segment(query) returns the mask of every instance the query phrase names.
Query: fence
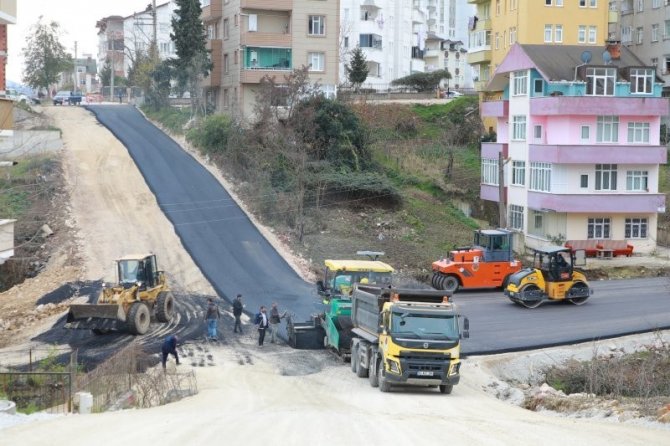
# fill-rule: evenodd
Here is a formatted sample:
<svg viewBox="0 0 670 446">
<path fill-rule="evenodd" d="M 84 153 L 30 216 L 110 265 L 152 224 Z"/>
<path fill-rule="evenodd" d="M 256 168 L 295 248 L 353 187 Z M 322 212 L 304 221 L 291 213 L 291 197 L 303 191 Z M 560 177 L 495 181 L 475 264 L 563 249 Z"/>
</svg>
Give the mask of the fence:
<svg viewBox="0 0 670 446">
<path fill-rule="evenodd" d="M 76 352 L 72 353 L 65 349 L 53 347 L 54 348 L 31 348 L 27 351 L 5 352 L 3 359 L 3 370 L 0 374 L 0 398 L 4 398 L 15 402 L 18 411 L 28 413 L 43 411 L 54 413 L 71 411 L 74 378 L 77 370 L 76 363 Z M 68 365 L 58 365 L 63 362 L 63 358 L 67 359 Z"/>
<path fill-rule="evenodd" d="M 154 367 L 158 361 L 155 355 L 147 355 L 138 344 L 132 342 L 89 373 L 78 373 L 77 352 L 69 352 L 62 348 L 32 348 L 27 351 L 10 352 L 3 355 L 3 370 L 0 374 L 0 399 L 7 399 L 15 402 L 19 412 L 30 413 L 37 411 L 58 412 L 69 412 L 73 410 L 72 399 L 76 392 L 84 391 L 93 394 L 93 412 L 100 412 L 108 409 L 132 407 L 149 407 L 165 404 L 197 393 L 197 384 L 194 372 L 178 373 L 166 373 L 159 367 Z"/>
</svg>

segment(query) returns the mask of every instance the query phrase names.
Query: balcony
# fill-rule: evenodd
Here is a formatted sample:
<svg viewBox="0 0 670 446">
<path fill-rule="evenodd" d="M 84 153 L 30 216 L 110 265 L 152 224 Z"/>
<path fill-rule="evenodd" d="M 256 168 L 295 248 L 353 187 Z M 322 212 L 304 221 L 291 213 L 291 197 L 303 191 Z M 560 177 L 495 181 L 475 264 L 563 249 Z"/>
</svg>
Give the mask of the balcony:
<svg viewBox="0 0 670 446">
<path fill-rule="evenodd" d="M 604 213 L 620 213 L 624 212 L 628 214 L 665 212 L 665 194 L 633 193 L 569 194 L 556 194 L 528 191 L 528 208 L 552 210 L 556 212 L 587 213 L 591 214 Z"/>
<path fill-rule="evenodd" d="M 645 145 L 549 145 L 529 144 L 529 162 L 542 162 L 562 164 L 594 164 L 609 160 L 621 164 L 665 164 L 667 160 L 667 151 L 665 147 Z"/>
<path fill-rule="evenodd" d="M 240 39 L 241 45 L 252 46 L 270 46 L 291 47 L 292 43 L 292 35 L 289 33 L 257 32 L 243 32 Z"/>
<path fill-rule="evenodd" d="M 628 97 L 573 96 L 556 96 L 552 97 L 535 97 L 530 99 L 530 114 L 538 116 L 565 115 L 601 115 L 605 112 L 609 115 L 632 116 L 666 116 L 669 112 L 669 105 L 668 98 L 646 97 L 648 98 Z"/>
<path fill-rule="evenodd" d="M 481 157 L 484 158 L 494 159 L 498 159 L 499 154 L 502 152 L 504 157 L 506 158 L 508 154 L 508 143 L 490 142 L 483 142 L 481 148 Z"/>
<path fill-rule="evenodd" d="M 619 23 L 619 15 L 618 11 L 608 11 L 608 23 L 613 24 Z"/>
<path fill-rule="evenodd" d="M 485 63 L 489 63 L 492 58 L 492 54 L 491 50 L 490 45 L 486 45 L 488 46 L 481 47 L 476 50 L 472 50 L 468 52 L 467 57 L 467 64 L 473 65 Z"/>
<path fill-rule="evenodd" d="M 360 34 L 359 39 L 359 46 L 363 49 L 369 49 L 373 48 L 374 49 L 381 50 L 383 41 L 381 36 L 376 34 Z"/>
<path fill-rule="evenodd" d="M 217 87 L 221 85 L 222 59 L 222 40 L 217 39 L 215 40 L 209 40 L 206 44 L 206 49 L 210 51 L 213 68 L 210 73 L 202 82 L 203 87 Z"/>
<path fill-rule="evenodd" d="M 492 29 L 492 23 L 491 19 L 486 19 L 482 20 L 478 20 L 476 26 L 475 31 L 491 31 Z"/>
<path fill-rule="evenodd" d="M 417 46 L 413 46 L 411 50 L 411 57 L 414 59 L 423 59 L 425 52 L 426 51 L 422 50 Z"/>
<path fill-rule="evenodd" d="M 509 115 L 509 101 L 505 100 L 504 101 L 485 101 L 480 104 L 480 116 L 485 117 L 491 117 L 500 118 L 505 117 Z"/>
<path fill-rule="evenodd" d="M 262 78 L 266 75 L 273 75 L 281 71 L 288 71 L 292 70 L 292 52 L 290 48 L 270 48 L 246 47 L 243 52 L 242 57 L 243 68 L 241 74 L 241 83 L 259 83 Z"/>
<path fill-rule="evenodd" d="M 412 7 L 412 12 L 411 16 L 413 25 L 414 24 L 422 24 L 426 23 L 426 16 L 425 12 L 415 7 L 413 9 Z"/>
<path fill-rule="evenodd" d="M 240 7 L 243 9 L 270 10 L 279 11 L 289 11 L 293 10 L 293 0 L 274 0 L 270 1 L 264 0 L 240 0 Z"/>
<path fill-rule="evenodd" d="M 479 92 L 482 91 L 483 91 L 487 88 L 489 81 L 487 78 L 486 80 L 474 81 L 474 89 Z"/>
<path fill-rule="evenodd" d="M 201 17 L 203 22 L 211 21 L 222 17 L 223 1 L 212 1 L 210 5 L 202 8 Z"/>
</svg>

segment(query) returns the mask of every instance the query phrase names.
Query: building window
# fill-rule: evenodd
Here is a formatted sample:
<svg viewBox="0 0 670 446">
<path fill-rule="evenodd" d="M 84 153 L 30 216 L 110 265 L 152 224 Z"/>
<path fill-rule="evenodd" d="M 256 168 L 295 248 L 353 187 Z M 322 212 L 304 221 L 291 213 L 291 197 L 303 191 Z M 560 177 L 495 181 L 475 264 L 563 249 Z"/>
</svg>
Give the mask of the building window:
<svg viewBox="0 0 670 446">
<path fill-rule="evenodd" d="M 632 42 L 632 27 L 630 26 L 623 26 L 621 32 L 622 43 L 628 43 Z"/>
<path fill-rule="evenodd" d="M 552 4 L 552 0 L 545 0 L 545 5 L 547 6 L 551 6 Z"/>
<path fill-rule="evenodd" d="M 223 59 L 223 69 L 225 74 L 228 74 L 229 72 L 229 56 L 228 54 L 224 54 Z"/>
<path fill-rule="evenodd" d="M 512 161 L 512 184 L 519 186 L 525 186 L 525 161 Z"/>
<path fill-rule="evenodd" d="M 588 187 L 588 174 L 583 174 L 581 175 L 580 176 L 580 188 L 585 189 L 589 188 Z"/>
<path fill-rule="evenodd" d="M 554 41 L 560 43 L 564 42 L 563 41 L 563 30 L 562 25 L 557 25 L 555 26 L 554 35 Z"/>
<path fill-rule="evenodd" d="M 530 162 L 530 182 L 529 189 L 534 191 L 551 192 L 551 163 Z"/>
<path fill-rule="evenodd" d="M 615 191 L 617 188 L 617 164 L 596 164 L 595 177 L 595 190 L 604 190 Z"/>
<path fill-rule="evenodd" d="M 528 71 L 515 71 L 513 74 L 514 78 L 513 91 L 513 95 L 518 96 L 527 95 L 528 75 Z"/>
<path fill-rule="evenodd" d="M 652 8 L 660 8 L 661 4 L 661 0 L 652 0 Z"/>
<path fill-rule="evenodd" d="M 308 34 L 314 36 L 316 35 L 323 36 L 325 35 L 325 16 L 314 15 L 310 15 L 308 22 Z"/>
<path fill-rule="evenodd" d="M 651 28 L 651 41 L 653 42 L 657 42 L 659 39 L 659 25 L 657 24 L 653 24 Z"/>
<path fill-rule="evenodd" d="M 588 41 L 589 44 L 595 44 L 597 39 L 597 28 L 594 26 L 589 26 L 589 30 Z"/>
<path fill-rule="evenodd" d="M 533 93 L 537 95 L 542 95 L 543 93 L 543 88 L 544 84 L 543 79 L 534 79 L 534 84 Z"/>
<path fill-rule="evenodd" d="M 543 227 L 543 215 L 541 212 L 533 211 L 534 230 L 535 229 L 540 231 Z"/>
<path fill-rule="evenodd" d="M 614 90 L 616 78 L 616 68 L 603 68 L 587 67 L 586 73 L 587 81 L 587 95 L 602 96 L 610 96 L 614 95 Z"/>
<path fill-rule="evenodd" d="M 648 191 L 648 171 L 635 170 L 633 171 L 627 171 L 626 180 L 626 191 Z"/>
<path fill-rule="evenodd" d="M 589 0 L 589 7 L 593 8 L 597 8 L 597 0 Z"/>
<path fill-rule="evenodd" d="M 308 55 L 308 59 L 309 71 L 325 71 L 325 57 L 324 53 L 320 52 L 309 52 Z"/>
<path fill-rule="evenodd" d="M 495 34 L 495 49 L 499 49 L 500 47 L 500 35 L 497 31 Z"/>
<path fill-rule="evenodd" d="M 625 233 L 624 235 L 626 239 L 630 239 L 635 238 L 639 239 L 643 238 L 647 238 L 647 232 L 648 222 L 646 218 L 625 218 Z"/>
<path fill-rule="evenodd" d="M 229 39 L 230 35 L 229 24 L 229 19 L 227 18 L 223 20 L 223 38 L 225 39 Z"/>
<path fill-rule="evenodd" d="M 234 16 L 234 25 L 236 28 L 239 24 L 239 16 L 240 15 L 236 14 Z"/>
<path fill-rule="evenodd" d="M 631 93 L 644 94 L 651 94 L 656 70 L 648 68 L 630 68 L 630 83 Z"/>
<path fill-rule="evenodd" d="M 610 239 L 610 218 L 588 218 L 587 237 L 589 239 Z"/>
<path fill-rule="evenodd" d="M 550 43 L 552 38 L 552 25 L 545 25 L 544 34 L 544 42 L 546 43 Z"/>
<path fill-rule="evenodd" d="M 586 7 L 586 0 L 579 0 L 579 7 Z"/>
<path fill-rule="evenodd" d="M 518 141 L 526 141 L 526 115 L 514 115 L 513 118 L 513 124 L 512 139 Z"/>
<path fill-rule="evenodd" d="M 510 228 L 518 230 L 523 230 L 524 208 L 525 207 L 511 204 L 509 206 L 509 224 Z"/>
<path fill-rule="evenodd" d="M 509 33 L 510 41 L 510 45 L 514 44 L 516 41 L 516 27 L 512 27 L 511 29 L 510 27 L 510 35 Z"/>
<path fill-rule="evenodd" d="M 498 164 L 498 159 L 494 159 L 482 158 L 481 167 L 481 181 L 483 184 L 494 185 L 499 185 Z"/>
<path fill-rule="evenodd" d="M 501 12 L 501 0 L 496 0 L 496 15 L 499 16 L 500 16 Z"/>
<path fill-rule="evenodd" d="M 235 50 L 234 53 L 234 63 L 236 66 L 239 62 L 239 50 Z"/>
<path fill-rule="evenodd" d="M 628 143 L 649 143 L 650 137 L 650 124 L 643 122 L 628 122 Z"/>
<path fill-rule="evenodd" d="M 534 128 L 534 139 L 537 140 L 541 140 L 542 138 L 542 126 L 540 125 L 535 125 Z"/>
<path fill-rule="evenodd" d="M 582 25 L 579 25 L 578 28 L 578 43 L 586 43 L 586 26 Z"/>
<path fill-rule="evenodd" d="M 643 27 L 637 27 L 636 30 L 636 42 L 637 44 L 641 44 L 643 43 L 643 39 L 644 31 Z"/>
<path fill-rule="evenodd" d="M 637 0 L 637 6 L 638 4 L 637 11 L 640 12 L 644 11 L 644 4 L 645 0 Z"/>
<path fill-rule="evenodd" d="M 588 141 L 590 138 L 590 126 L 581 126 L 581 140 L 584 141 Z"/>
<path fill-rule="evenodd" d="M 558 7 L 562 7 L 563 5 L 563 0 L 555 0 L 555 5 Z"/>
<path fill-rule="evenodd" d="M 229 90 L 228 89 L 224 89 L 223 92 L 223 106 L 224 108 L 228 108 L 230 104 Z"/>
<path fill-rule="evenodd" d="M 663 74 L 666 74 L 670 73 L 670 56 L 665 56 L 664 59 L 664 69 Z"/>
</svg>

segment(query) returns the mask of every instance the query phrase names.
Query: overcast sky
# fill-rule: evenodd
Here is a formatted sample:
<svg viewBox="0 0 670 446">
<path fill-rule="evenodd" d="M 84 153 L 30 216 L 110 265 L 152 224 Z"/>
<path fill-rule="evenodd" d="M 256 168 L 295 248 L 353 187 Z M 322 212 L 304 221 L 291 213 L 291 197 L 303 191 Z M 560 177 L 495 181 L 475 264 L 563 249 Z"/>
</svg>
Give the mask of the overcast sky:
<svg viewBox="0 0 670 446">
<path fill-rule="evenodd" d="M 61 40 L 67 51 L 74 55 L 75 40 L 78 47 L 77 53 L 80 58 L 84 54 L 89 54 L 96 58 L 98 41 L 96 23 L 99 19 L 112 15 L 129 16 L 134 12 L 144 10 L 151 0 L 17 0 L 17 24 L 8 26 L 8 41 L 7 80 L 22 83 L 24 64 L 22 53 L 31 28 L 42 15 L 44 24 L 54 21 L 60 24 L 62 33 Z M 157 4 L 165 3 L 165 0 L 158 0 Z"/>
</svg>

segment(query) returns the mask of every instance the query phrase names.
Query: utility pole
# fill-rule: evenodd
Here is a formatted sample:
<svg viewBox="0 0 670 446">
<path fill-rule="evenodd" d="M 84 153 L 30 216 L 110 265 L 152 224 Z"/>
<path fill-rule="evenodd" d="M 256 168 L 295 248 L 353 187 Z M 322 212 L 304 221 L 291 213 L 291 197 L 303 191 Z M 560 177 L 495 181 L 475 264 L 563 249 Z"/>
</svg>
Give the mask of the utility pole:
<svg viewBox="0 0 670 446">
<path fill-rule="evenodd" d="M 110 58 L 111 71 L 110 80 L 110 102 L 114 102 L 114 89 L 115 67 L 115 47 L 116 43 L 112 37 L 111 48 L 113 49 L 109 51 L 111 53 Z M 111 35 L 113 38 L 113 34 L 110 31 L 108 34 L 108 40 Z M 108 47 L 109 49 L 109 42 Z"/>
<path fill-rule="evenodd" d="M 76 40 L 74 43 L 74 66 L 73 77 L 74 89 L 73 87 L 74 92 L 77 92 L 78 82 L 77 69 L 78 43 Z"/>
<path fill-rule="evenodd" d="M 505 190 L 504 171 L 504 167 L 506 163 L 502 150 L 499 152 L 498 165 L 498 182 L 499 202 L 498 206 L 499 214 L 499 223 L 498 227 L 503 228 L 507 228 L 507 215 Z"/>
</svg>

